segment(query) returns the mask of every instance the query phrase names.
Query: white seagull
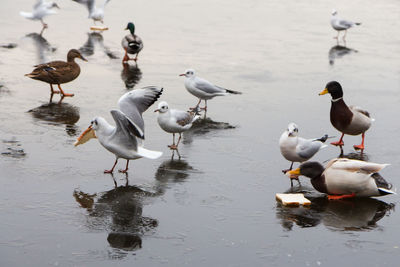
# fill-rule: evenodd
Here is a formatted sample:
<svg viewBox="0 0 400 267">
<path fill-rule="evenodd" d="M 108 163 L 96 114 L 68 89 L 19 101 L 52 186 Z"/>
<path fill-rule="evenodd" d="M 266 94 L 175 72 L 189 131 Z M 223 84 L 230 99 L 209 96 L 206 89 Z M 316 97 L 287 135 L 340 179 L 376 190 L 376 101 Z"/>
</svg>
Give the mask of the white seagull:
<svg viewBox="0 0 400 267">
<path fill-rule="evenodd" d="M 333 10 L 330 22 L 332 27 L 338 32 L 338 35 L 335 37 L 333 38 L 338 39 L 339 37 L 340 31 L 345 31 L 343 38 L 344 41 L 347 33 L 347 30 L 355 25 L 361 25 L 361 23 L 355 22 L 350 21 L 342 19 L 336 14 L 339 13 L 335 10 Z"/>
<path fill-rule="evenodd" d="M 43 29 L 48 27 L 48 26 L 45 22 L 44 24 L 43 18 L 48 15 L 54 14 L 58 13 L 52 9 L 54 8 L 58 8 L 59 10 L 59 6 L 54 2 L 53 1 L 37 0 L 36 4 L 33 6 L 33 10 L 31 13 L 22 11 L 21 10 L 20 15 L 28 19 L 35 20 L 40 20 L 43 26 Z"/>
<path fill-rule="evenodd" d="M 87 142 L 89 139 L 97 137 L 101 145 L 111 152 L 115 154 L 116 158 L 114 165 L 110 170 L 105 170 L 104 173 L 112 173 L 117 163 L 119 158 L 123 158 L 127 160 L 126 168 L 119 172 L 126 173 L 128 170 L 129 161 L 143 157 L 151 159 L 159 158 L 162 154 L 162 152 L 148 150 L 143 147 L 144 133 L 144 122 L 141 114 L 148 109 L 159 97 L 162 94 L 163 88 L 153 86 L 149 86 L 142 89 L 138 89 L 128 92 L 121 97 L 118 102 L 119 110 L 111 110 L 111 114 L 115 122 L 115 127 L 111 125 L 102 117 L 97 117 L 92 120 L 90 125 L 76 141 L 75 146 Z"/>
<path fill-rule="evenodd" d="M 187 90 L 193 95 L 200 99 L 199 101 L 194 109 L 196 109 L 200 104 L 201 100 L 205 100 L 205 107 L 200 109 L 207 110 L 207 100 L 214 98 L 216 96 L 224 96 L 230 94 L 241 94 L 241 92 L 226 89 L 215 85 L 206 80 L 196 76 L 194 69 L 188 69 L 183 73 L 178 76 L 185 76 L 186 78 L 184 83 Z"/>
<path fill-rule="evenodd" d="M 104 11 L 106 4 L 111 0 L 104 0 L 102 4 L 97 7 L 96 8 L 95 1 L 96 0 L 72 0 L 74 1 L 81 4 L 86 5 L 87 8 L 89 13 L 88 18 L 93 19 L 95 25 L 96 23 L 96 21 L 100 21 L 101 23 L 105 23 L 103 22 L 104 16 Z"/>
<path fill-rule="evenodd" d="M 157 117 L 158 123 L 163 130 L 169 133 L 173 133 L 173 141 L 172 145 L 167 146 L 173 150 L 177 150 L 179 143 L 181 139 L 181 133 L 191 128 L 193 122 L 197 120 L 200 116 L 195 114 L 194 112 L 188 112 L 180 110 L 174 109 L 169 109 L 168 102 L 163 101 L 158 104 L 158 108 L 153 112 L 159 112 L 158 119 Z M 177 142 L 175 146 L 175 133 L 179 133 L 179 137 Z"/>
<path fill-rule="evenodd" d="M 328 147 L 324 143 L 327 139 L 329 135 L 325 135 L 321 138 L 317 139 L 305 139 L 298 136 L 298 126 L 294 123 L 290 123 L 287 128 L 282 134 L 280 138 L 279 143 L 281 153 L 287 160 L 291 161 L 290 169 L 282 171 L 285 173 L 293 168 L 293 162 L 302 162 L 306 161 L 315 155 L 321 148 Z"/>
</svg>

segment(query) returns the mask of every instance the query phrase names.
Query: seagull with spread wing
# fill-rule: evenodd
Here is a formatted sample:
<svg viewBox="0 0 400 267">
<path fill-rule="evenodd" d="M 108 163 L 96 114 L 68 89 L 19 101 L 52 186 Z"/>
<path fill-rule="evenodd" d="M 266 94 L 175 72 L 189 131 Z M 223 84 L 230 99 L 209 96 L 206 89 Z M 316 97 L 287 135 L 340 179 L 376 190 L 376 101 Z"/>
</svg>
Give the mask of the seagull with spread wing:
<svg viewBox="0 0 400 267">
<path fill-rule="evenodd" d="M 102 4 L 98 6 L 95 5 L 95 0 L 72 0 L 74 1 L 81 4 L 85 5 L 87 8 L 89 13 L 88 18 L 93 19 L 95 25 L 96 23 L 96 21 L 100 21 L 101 23 L 105 23 L 103 22 L 104 16 L 104 11 L 106 4 L 111 0 L 104 0 Z"/>
</svg>

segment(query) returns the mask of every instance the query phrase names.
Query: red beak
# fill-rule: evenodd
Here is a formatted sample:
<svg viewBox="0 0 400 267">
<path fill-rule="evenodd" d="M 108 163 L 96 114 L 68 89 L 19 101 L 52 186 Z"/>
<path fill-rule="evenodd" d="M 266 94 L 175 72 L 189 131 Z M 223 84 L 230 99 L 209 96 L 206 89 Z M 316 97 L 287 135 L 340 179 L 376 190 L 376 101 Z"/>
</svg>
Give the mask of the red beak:
<svg viewBox="0 0 400 267">
<path fill-rule="evenodd" d="M 178 76 L 186 76 L 186 74 L 181 74 Z"/>
</svg>

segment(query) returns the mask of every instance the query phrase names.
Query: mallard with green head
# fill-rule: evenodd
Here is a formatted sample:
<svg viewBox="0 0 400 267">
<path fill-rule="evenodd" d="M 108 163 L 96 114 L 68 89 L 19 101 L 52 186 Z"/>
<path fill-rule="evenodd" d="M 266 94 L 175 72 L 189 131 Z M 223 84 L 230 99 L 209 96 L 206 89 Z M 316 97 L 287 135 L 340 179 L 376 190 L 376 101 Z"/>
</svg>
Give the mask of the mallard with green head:
<svg viewBox="0 0 400 267">
<path fill-rule="evenodd" d="M 125 30 L 129 30 L 130 34 L 127 35 L 122 39 L 121 44 L 125 51 L 125 55 L 123 59 L 123 62 L 128 62 L 126 61 L 132 60 L 137 61 L 138 53 L 142 50 L 143 46 L 143 42 L 139 36 L 135 35 L 135 27 L 134 23 L 130 22 L 126 26 Z M 129 58 L 128 54 L 136 55 L 135 58 Z"/>
<path fill-rule="evenodd" d="M 355 106 L 347 106 L 343 99 L 343 91 L 341 85 L 336 81 L 332 81 L 327 84 L 325 88 L 319 95 L 329 94 L 332 96 L 330 114 L 330 120 L 333 126 L 342 133 L 340 140 L 336 142 L 330 143 L 333 145 L 340 146 L 344 146 L 343 139 L 344 134 L 353 135 L 358 135 L 362 134 L 362 143 L 359 145 L 354 145 L 353 148 L 363 151 L 365 147 L 364 145 L 365 133 L 370 127 L 373 120 L 370 116 L 369 112 L 359 107 Z"/>
<path fill-rule="evenodd" d="M 30 73 L 24 75 L 33 79 L 42 81 L 50 84 L 51 94 L 60 93 L 62 98 L 67 97 L 71 97 L 75 94 L 69 94 L 64 92 L 59 84 L 67 83 L 77 78 L 80 73 L 80 69 L 79 65 L 75 62 L 75 58 L 78 58 L 87 61 L 81 54 L 77 49 L 71 49 L 67 55 L 67 62 L 63 61 L 54 61 L 34 66 L 36 68 Z M 53 84 L 58 86 L 60 91 L 54 91 Z"/>
<path fill-rule="evenodd" d="M 340 199 L 348 197 L 369 197 L 386 195 L 396 193 L 391 191 L 392 185 L 385 180 L 378 172 L 388 165 L 343 158 L 335 158 L 328 162 L 326 167 L 317 162 L 307 162 L 303 163 L 296 169 L 285 173 L 292 179 L 302 175 L 311 178 L 311 183 L 317 191 L 327 194 L 329 199 Z"/>
</svg>

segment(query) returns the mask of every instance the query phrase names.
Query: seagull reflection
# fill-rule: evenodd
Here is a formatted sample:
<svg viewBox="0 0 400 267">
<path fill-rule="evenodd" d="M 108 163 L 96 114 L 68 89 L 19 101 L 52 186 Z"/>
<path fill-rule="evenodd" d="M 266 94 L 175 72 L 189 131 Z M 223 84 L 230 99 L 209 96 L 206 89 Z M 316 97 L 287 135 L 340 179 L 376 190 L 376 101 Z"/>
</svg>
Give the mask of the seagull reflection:
<svg viewBox="0 0 400 267">
<path fill-rule="evenodd" d="M 74 124 L 79 121 L 80 116 L 79 112 L 79 108 L 74 106 L 67 103 L 62 103 L 58 104 L 52 103 L 48 103 L 32 109 L 28 111 L 34 118 L 43 121 L 55 124 L 55 125 L 62 124 L 66 124 L 66 131 L 68 135 L 72 136 L 76 136 L 77 128 Z"/>
<path fill-rule="evenodd" d="M 140 69 L 137 64 L 138 63 L 133 64 L 123 63 L 123 68 L 121 72 L 121 78 L 125 84 L 126 88 L 127 89 L 131 89 L 140 81 L 142 77 L 142 73 Z"/>
<path fill-rule="evenodd" d="M 230 123 L 213 121 L 211 118 L 207 117 L 208 118 L 202 118 L 195 121 L 190 129 L 183 133 L 183 141 L 181 141 L 185 144 L 189 144 L 192 143 L 193 139 L 194 136 L 203 135 L 214 131 L 231 129 L 235 129 L 236 127 L 229 124 Z"/>
<path fill-rule="evenodd" d="M 330 65 L 334 65 L 335 60 L 338 58 L 340 58 L 348 54 L 355 53 L 359 52 L 358 51 L 354 49 L 348 48 L 346 46 L 342 46 L 338 44 L 337 44 L 330 49 L 328 54 L 329 60 Z"/>
<path fill-rule="evenodd" d="M 285 230 L 293 230 L 294 224 L 301 228 L 310 227 L 314 227 L 322 222 L 328 229 L 335 231 L 361 231 L 370 230 L 378 227 L 377 222 L 393 209 L 395 205 L 391 204 L 372 198 L 359 198 L 331 201 L 324 197 L 320 197 L 312 199 L 309 197 L 312 203 L 310 207 L 286 207 L 279 203 L 277 204 L 276 211 L 276 215 Z"/>
<path fill-rule="evenodd" d="M 143 205 L 147 198 L 155 196 L 155 194 L 143 190 L 137 187 L 128 185 L 116 187 L 111 190 L 96 194 L 88 194 L 76 189 L 73 194 L 75 200 L 79 203 L 81 207 L 86 208 L 88 212 L 87 216 L 86 225 L 90 230 L 100 230 L 109 232 L 107 239 L 111 247 L 125 251 L 130 251 L 139 249 L 142 245 L 142 241 L 141 236 L 157 227 L 158 221 L 152 218 L 143 216 Z"/>
<path fill-rule="evenodd" d="M 90 33 L 86 33 L 88 34 L 88 38 L 86 42 L 84 44 L 79 50 L 84 56 L 91 56 L 95 53 L 94 52 L 96 46 L 99 46 L 108 57 L 112 59 L 116 59 L 118 58 L 109 48 L 104 45 L 104 39 L 101 33 L 96 32 L 92 32 Z"/>
<path fill-rule="evenodd" d="M 52 46 L 51 45 L 42 35 L 42 31 L 40 34 L 36 33 L 30 33 L 25 36 L 26 37 L 31 39 L 32 40 L 37 52 L 38 60 L 38 64 L 41 64 L 50 61 L 48 55 L 50 53 L 56 52 L 56 48 Z"/>
</svg>

